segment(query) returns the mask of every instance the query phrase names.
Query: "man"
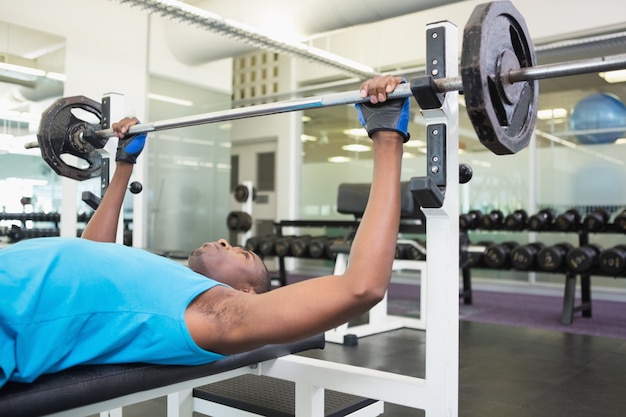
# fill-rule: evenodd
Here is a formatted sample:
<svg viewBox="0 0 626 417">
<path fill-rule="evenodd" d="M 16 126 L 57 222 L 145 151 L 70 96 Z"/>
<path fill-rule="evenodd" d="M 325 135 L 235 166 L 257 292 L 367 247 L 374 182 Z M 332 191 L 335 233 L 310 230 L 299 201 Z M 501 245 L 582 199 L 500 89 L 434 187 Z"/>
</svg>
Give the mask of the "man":
<svg viewBox="0 0 626 417">
<path fill-rule="evenodd" d="M 145 133 L 128 138 L 123 139 L 131 126 L 139 122 L 136 118 L 125 118 L 111 126 L 113 131 L 120 140 L 116 156 L 116 169 L 105 194 L 102 199 L 100 204 L 83 232 L 82 237 L 90 240 L 102 242 L 115 242 L 118 222 L 124 197 L 126 193 L 136 159 L 142 151 L 146 137 Z M 268 291 L 271 286 L 270 274 L 261 259 L 255 254 L 241 247 L 231 247 L 227 240 L 222 239 L 217 242 L 222 249 L 218 252 L 211 250 L 213 244 L 207 243 L 192 252 L 188 259 L 188 266 L 194 271 L 239 290 L 247 292 L 260 293 Z M 249 262 L 238 262 L 243 257 Z M 225 256 L 214 256 L 218 254 Z"/>
<path fill-rule="evenodd" d="M 400 172 L 404 141 L 408 140 L 409 99 L 387 100 L 387 96 L 402 79 L 386 76 L 372 78 L 361 85 L 361 97 L 370 97 L 371 105 L 358 105 L 360 119 L 373 140 L 374 158 L 373 177 L 368 205 L 352 244 L 349 264 L 344 274 L 320 277 L 259 294 L 250 285 L 263 269 L 260 260 L 248 251 L 232 247 L 225 241 L 206 243 L 190 256 L 190 268 L 142 250 L 112 243 L 115 227 L 99 227 L 117 222 L 119 210 L 132 165 L 141 147 L 130 140 L 120 142 L 122 161 L 129 155 L 131 163 L 118 163 L 118 172 L 112 181 L 99 209 L 84 232 L 86 239 L 50 238 L 25 240 L 0 251 L 0 377 L 0 387 L 8 380 L 28 382 L 45 373 L 52 373 L 80 364 L 139 362 L 189 365 L 211 362 L 225 355 L 251 350 L 266 344 L 292 342 L 338 326 L 366 312 L 383 298 L 390 280 L 400 218 Z M 116 126 L 117 135 L 123 137 L 134 120 L 125 120 Z M 235 275 L 244 277 L 233 281 Z"/>
</svg>

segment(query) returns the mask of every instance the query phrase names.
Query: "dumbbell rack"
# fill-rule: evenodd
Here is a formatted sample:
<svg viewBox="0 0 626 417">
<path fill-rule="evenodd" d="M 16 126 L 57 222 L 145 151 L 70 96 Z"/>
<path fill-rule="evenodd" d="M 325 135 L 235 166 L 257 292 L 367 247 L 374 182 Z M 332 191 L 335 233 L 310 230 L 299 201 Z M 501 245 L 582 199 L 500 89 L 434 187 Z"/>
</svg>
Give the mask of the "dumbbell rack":
<svg viewBox="0 0 626 417">
<path fill-rule="evenodd" d="M 353 221 L 331 220 L 282 220 L 274 224 L 276 236 L 280 237 L 283 236 L 284 228 L 290 227 L 295 228 L 319 228 L 323 229 L 330 228 L 345 228 L 351 233 L 355 232 L 359 224 L 359 219 Z M 421 220 L 407 219 L 402 219 L 400 226 L 399 233 L 425 234 L 425 225 Z M 277 256 L 279 263 L 279 280 L 281 285 L 286 285 L 286 277 L 285 256 Z"/>
<path fill-rule="evenodd" d="M 388 315 L 387 295 L 383 300 L 370 310 L 367 323 L 351 326 L 347 323 L 326 332 L 326 340 L 329 342 L 350 345 L 355 344 L 358 338 L 401 328 L 408 328 L 424 330 L 426 317 L 426 303 L 422 299 L 419 305 L 420 313 L 419 318 L 411 318 Z M 274 223 L 277 238 L 283 236 L 284 228 L 290 227 L 295 228 L 346 228 L 350 234 L 354 233 L 358 227 L 359 223 L 358 219 L 354 221 L 298 220 L 285 220 Z M 421 287 L 420 294 L 426 294 L 426 261 L 418 260 L 396 259 L 392 267 L 393 271 L 402 270 L 411 270 L 420 272 L 420 283 Z M 349 239 L 344 244 L 334 245 L 331 250 L 336 254 L 333 274 L 342 274 L 346 269 L 350 247 Z M 425 228 L 423 221 L 415 219 L 401 219 L 399 234 L 425 234 Z M 285 256 L 277 256 L 279 263 L 279 280 L 281 285 L 287 285 L 286 279 Z M 324 260 L 328 258 L 318 258 Z"/>
<path fill-rule="evenodd" d="M 516 270 L 521 272 L 562 273 L 565 275 L 565 282 L 562 311 L 561 316 L 561 323 L 565 325 L 572 324 L 574 317 L 574 313 L 581 312 L 582 317 L 588 318 L 592 317 L 591 275 L 613 277 L 600 269 L 596 267 L 584 272 L 574 272 L 563 267 L 555 271 L 547 271 L 534 267 L 524 270 Z M 581 224 L 576 224 L 573 230 L 563 230 L 559 229 L 552 223 L 543 228 L 536 230 L 526 229 L 512 230 L 502 229 L 502 231 L 511 232 L 521 232 L 528 231 L 544 233 L 544 232 L 561 233 L 578 233 L 578 246 L 582 247 L 590 244 L 590 234 L 624 234 L 618 228 L 616 224 L 610 223 L 605 224 L 600 230 L 594 231 L 589 231 L 582 228 Z M 462 268 L 464 288 L 464 304 L 472 304 L 471 287 L 471 274 L 470 269 L 475 268 L 482 268 L 481 267 L 466 267 Z M 580 276 L 580 304 L 576 305 L 576 289 L 578 276 Z M 496 231 L 487 229 L 484 231 Z"/>
</svg>

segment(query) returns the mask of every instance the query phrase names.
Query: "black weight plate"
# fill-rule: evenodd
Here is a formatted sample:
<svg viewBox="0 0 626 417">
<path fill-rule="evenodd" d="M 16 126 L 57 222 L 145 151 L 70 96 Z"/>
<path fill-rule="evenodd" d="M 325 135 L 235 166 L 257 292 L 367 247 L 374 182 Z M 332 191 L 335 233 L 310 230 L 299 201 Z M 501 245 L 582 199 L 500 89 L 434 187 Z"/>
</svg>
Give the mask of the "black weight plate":
<svg viewBox="0 0 626 417">
<path fill-rule="evenodd" d="M 95 127 L 99 131 L 99 127 L 80 117 L 86 115 L 80 111 L 89 113 L 97 118 L 99 123 L 102 119 L 101 104 L 83 96 L 75 96 L 58 99 L 43 112 L 37 136 L 38 142 L 44 161 L 59 175 L 81 181 L 99 176 L 101 172 L 102 158 L 100 154 L 92 145 L 81 138 L 80 133 L 88 127 Z M 63 159 L 62 155 L 71 155 L 81 160 L 75 165 L 70 165 L 67 158 Z"/>
<path fill-rule="evenodd" d="M 248 187 L 242 184 L 240 184 L 235 187 L 234 194 L 234 196 L 236 201 L 241 203 L 246 202 L 249 196 L 249 192 Z"/>
<path fill-rule="evenodd" d="M 478 5 L 474 10 L 464 29 L 460 69 L 467 112 L 481 143 L 496 154 L 513 154 L 527 147 L 535 127 L 537 117 L 538 81 L 510 83 L 506 76 L 510 70 L 534 66 L 536 62 L 534 48 L 526 27 L 524 18 L 509 1 L 497 1 Z"/>
</svg>

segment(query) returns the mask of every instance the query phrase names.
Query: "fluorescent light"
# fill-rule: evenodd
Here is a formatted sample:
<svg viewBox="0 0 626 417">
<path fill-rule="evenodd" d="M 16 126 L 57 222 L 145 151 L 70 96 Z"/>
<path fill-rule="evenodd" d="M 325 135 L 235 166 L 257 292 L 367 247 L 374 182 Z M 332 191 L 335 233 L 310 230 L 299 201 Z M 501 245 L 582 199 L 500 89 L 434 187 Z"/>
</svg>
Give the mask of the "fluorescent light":
<svg viewBox="0 0 626 417">
<path fill-rule="evenodd" d="M 53 72 L 48 72 L 47 74 L 46 72 L 46 77 L 53 80 L 61 81 L 65 82 L 67 80 L 67 76 L 65 74 Z"/>
<path fill-rule="evenodd" d="M 614 144 L 619 145 L 626 145 L 626 138 L 621 138 L 617 139 L 614 143 Z"/>
<path fill-rule="evenodd" d="M 426 147 L 426 142 L 416 139 L 412 139 L 410 140 L 403 145 L 406 147 L 412 148 L 411 147 L 417 148 L 422 147 Z"/>
<path fill-rule="evenodd" d="M 188 107 L 193 107 L 194 103 L 188 100 L 181 99 L 173 97 L 157 94 L 151 93 L 147 95 L 149 99 L 175 104 Z"/>
<path fill-rule="evenodd" d="M 563 118 L 567 117 L 568 111 L 564 108 L 556 108 L 552 109 L 545 109 L 537 111 L 537 118 L 540 120 L 546 120 Z"/>
<path fill-rule="evenodd" d="M 44 76 L 47 74 L 44 70 L 16 65 L 4 63 L 0 63 L 0 69 L 2 69 L 17 72 L 28 75 L 37 76 Z"/>
<path fill-rule="evenodd" d="M 492 164 L 490 162 L 479 160 L 472 160 L 471 163 L 472 166 L 479 166 L 487 168 L 491 168 Z"/>
<path fill-rule="evenodd" d="M 351 158 L 343 156 L 335 156 L 328 158 L 328 161 L 334 163 L 343 163 L 351 161 Z"/>
<path fill-rule="evenodd" d="M 353 143 L 355 144 L 351 144 L 342 146 L 342 149 L 347 151 L 358 152 L 366 152 L 371 150 L 371 147 L 363 144 Z"/>
<path fill-rule="evenodd" d="M 367 131 L 363 128 L 354 128 L 350 129 L 346 129 L 342 131 L 342 133 L 348 136 L 353 137 L 368 137 L 368 135 Z"/>
<path fill-rule="evenodd" d="M 600 71 L 599 76 L 609 83 L 616 83 L 625 82 L 626 80 L 626 70 L 616 70 L 614 71 L 605 72 L 601 72 Z"/>
<path fill-rule="evenodd" d="M 301 142 L 312 142 L 317 141 L 317 137 L 315 136 L 303 134 L 301 136 Z"/>
</svg>

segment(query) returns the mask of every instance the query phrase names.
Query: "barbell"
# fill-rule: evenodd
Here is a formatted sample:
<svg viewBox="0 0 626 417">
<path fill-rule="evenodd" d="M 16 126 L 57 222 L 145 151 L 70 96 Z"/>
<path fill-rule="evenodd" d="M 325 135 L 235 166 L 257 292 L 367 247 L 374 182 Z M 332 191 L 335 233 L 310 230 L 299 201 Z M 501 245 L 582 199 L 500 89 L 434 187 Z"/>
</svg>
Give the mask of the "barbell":
<svg viewBox="0 0 626 417">
<path fill-rule="evenodd" d="M 424 95 L 435 96 L 458 90 L 464 95 L 468 116 L 481 143 L 495 154 L 513 154 L 527 147 L 535 127 L 537 116 L 538 80 L 573 75 L 614 70 L 626 68 L 626 54 L 622 54 L 546 65 L 537 66 L 534 49 L 523 17 L 509 1 L 497 1 L 477 5 L 464 28 L 460 64 L 460 77 L 439 78 L 437 74 L 426 74 L 398 86 L 389 98 L 414 98 L 423 109 Z M 43 113 L 36 138 L 43 158 L 57 174 L 78 180 L 86 180 L 100 175 L 102 158 L 98 150 L 104 147 L 110 137 L 114 136 L 112 129 L 102 129 L 101 124 L 89 122 L 80 118 L 75 110 L 80 109 L 102 121 L 101 104 L 82 95 L 58 99 Z M 283 101 L 134 125 L 129 130 L 129 135 L 294 111 L 367 102 L 369 98 L 361 98 L 358 90 Z M 71 154 L 84 162 L 71 166 L 63 156 Z M 425 93 L 424 85 L 430 86 L 430 92 Z"/>
</svg>

